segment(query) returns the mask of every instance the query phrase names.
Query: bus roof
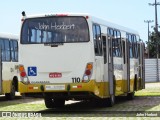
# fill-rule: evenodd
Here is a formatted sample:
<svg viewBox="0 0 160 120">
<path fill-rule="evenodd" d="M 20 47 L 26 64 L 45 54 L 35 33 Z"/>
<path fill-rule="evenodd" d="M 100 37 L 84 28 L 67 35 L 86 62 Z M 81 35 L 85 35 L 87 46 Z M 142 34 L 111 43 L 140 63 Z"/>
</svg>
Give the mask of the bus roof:
<svg viewBox="0 0 160 120">
<path fill-rule="evenodd" d="M 0 38 L 5 38 L 12 39 L 19 40 L 19 36 L 15 34 L 5 33 L 0 33 Z"/>
<path fill-rule="evenodd" d="M 111 22 L 105 20 L 94 16 L 92 16 L 87 13 L 50 13 L 48 14 L 40 14 L 27 16 L 26 18 L 30 18 L 43 17 L 58 16 L 87 16 L 92 19 L 91 20 L 91 21 L 98 24 L 106 26 L 112 28 L 127 32 L 128 33 L 139 35 L 139 33 L 135 30 L 122 26 Z"/>
<path fill-rule="evenodd" d="M 139 35 L 139 33 L 135 30 L 122 26 L 108 21 L 104 20 L 103 19 L 92 16 L 92 21 L 96 23 L 100 23 L 98 24 L 103 25 L 111 28 L 116 29 L 129 33 Z"/>
</svg>

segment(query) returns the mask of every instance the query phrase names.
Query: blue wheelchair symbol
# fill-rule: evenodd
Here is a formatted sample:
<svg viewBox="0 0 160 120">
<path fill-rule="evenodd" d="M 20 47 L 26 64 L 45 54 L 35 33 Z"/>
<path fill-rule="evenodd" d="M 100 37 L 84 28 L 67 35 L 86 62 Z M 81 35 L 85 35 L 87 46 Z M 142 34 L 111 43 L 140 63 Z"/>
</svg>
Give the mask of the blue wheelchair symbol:
<svg viewBox="0 0 160 120">
<path fill-rule="evenodd" d="M 37 76 L 37 67 L 28 67 L 28 76 Z"/>
</svg>

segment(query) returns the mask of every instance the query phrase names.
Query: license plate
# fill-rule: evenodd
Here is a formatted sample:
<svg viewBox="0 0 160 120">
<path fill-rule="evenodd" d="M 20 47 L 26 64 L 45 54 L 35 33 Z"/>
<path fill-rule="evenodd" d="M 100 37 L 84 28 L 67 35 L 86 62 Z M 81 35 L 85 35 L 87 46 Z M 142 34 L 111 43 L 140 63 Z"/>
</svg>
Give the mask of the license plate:
<svg viewBox="0 0 160 120">
<path fill-rule="evenodd" d="M 45 88 L 45 90 L 65 90 L 65 85 L 46 85 Z"/>
<path fill-rule="evenodd" d="M 62 73 L 49 73 L 49 78 L 61 78 L 62 77 Z"/>
</svg>

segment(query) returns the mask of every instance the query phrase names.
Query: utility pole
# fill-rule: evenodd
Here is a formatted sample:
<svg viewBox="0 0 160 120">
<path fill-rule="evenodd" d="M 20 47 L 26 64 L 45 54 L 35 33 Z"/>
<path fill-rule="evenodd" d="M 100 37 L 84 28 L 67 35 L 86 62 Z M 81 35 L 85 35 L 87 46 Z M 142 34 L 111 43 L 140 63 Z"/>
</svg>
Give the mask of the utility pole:
<svg viewBox="0 0 160 120">
<path fill-rule="evenodd" d="M 145 23 L 148 23 L 148 45 L 147 43 L 148 51 L 148 59 L 149 57 L 149 44 L 150 34 L 149 27 L 149 23 L 152 23 L 154 21 L 152 20 L 144 20 Z"/>
<path fill-rule="evenodd" d="M 157 0 L 155 0 L 155 3 L 151 4 L 150 2 L 149 5 L 154 6 L 155 6 L 155 30 L 154 28 L 156 37 L 156 44 L 157 42 L 156 46 L 157 58 L 157 83 L 159 80 L 159 66 L 158 68 L 159 64 L 158 62 L 159 54 L 159 47 L 158 34 L 158 25 L 157 12 L 157 5 L 160 5 L 159 1 L 158 3 Z"/>
</svg>

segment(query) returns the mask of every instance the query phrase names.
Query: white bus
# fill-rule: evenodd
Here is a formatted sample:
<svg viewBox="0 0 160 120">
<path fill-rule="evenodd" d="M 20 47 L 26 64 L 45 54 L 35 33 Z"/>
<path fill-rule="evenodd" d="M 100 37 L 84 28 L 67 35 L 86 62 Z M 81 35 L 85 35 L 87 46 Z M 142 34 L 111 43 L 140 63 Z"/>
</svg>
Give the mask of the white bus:
<svg viewBox="0 0 160 120">
<path fill-rule="evenodd" d="M 3 94 L 5 94 L 6 98 L 9 99 L 14 99 L 15 97 L 15 92 L 18 91 L 18 59 L 18 39 L 19 39 L 18 35 L 14 35 L 10 34 L 0 33 L 0 63 L 3 63 L 1 64 L 0 65 L 0 95 Z"/>
<path fill-rule="evenodd" d="M 125 95 L 128 99 L 133 99 L 135 91 L 144 88 L 144 44 L 138 40 L 140 40 L 139 34 L 135 31 L 109 22 L 96 18 L 87 14 L 50 14 L 33 16 L 27 17 L 23 11 L 22 25 L 20 39 L 20 65 L 19 67 L 21 83 L 21 93 L 43 93 L 45 104 L 47 108 L 62 107 L 66 100 L 74 99 L 79 100 L 84 100 L 86 99 L 99 101 L 105 105 L 112 106 L 115 102 L 115 96 Z"/>
</svg>

